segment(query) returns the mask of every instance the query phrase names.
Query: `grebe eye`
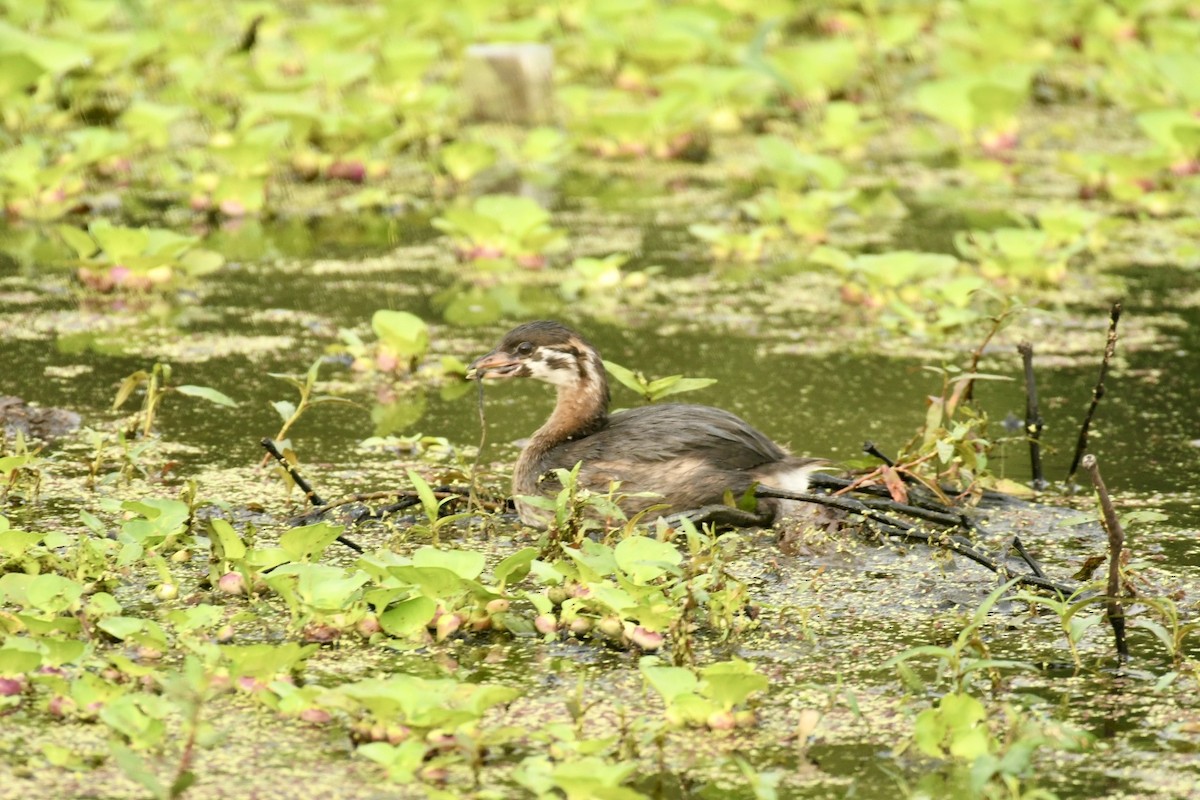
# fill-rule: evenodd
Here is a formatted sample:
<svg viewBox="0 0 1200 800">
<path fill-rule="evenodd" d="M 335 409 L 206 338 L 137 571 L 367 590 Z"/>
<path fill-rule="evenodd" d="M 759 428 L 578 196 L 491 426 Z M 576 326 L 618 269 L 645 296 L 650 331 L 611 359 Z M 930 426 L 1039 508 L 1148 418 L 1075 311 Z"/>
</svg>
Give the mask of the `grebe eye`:
<svg viewBox="0 0 1200 800">
<path fill-rule="evenodd" d="M 534 348 L 530 342 L 521 342 L 516 349 L 516 353 L 521 356 L 528 356 L 533 352 Z"/>
</svg>

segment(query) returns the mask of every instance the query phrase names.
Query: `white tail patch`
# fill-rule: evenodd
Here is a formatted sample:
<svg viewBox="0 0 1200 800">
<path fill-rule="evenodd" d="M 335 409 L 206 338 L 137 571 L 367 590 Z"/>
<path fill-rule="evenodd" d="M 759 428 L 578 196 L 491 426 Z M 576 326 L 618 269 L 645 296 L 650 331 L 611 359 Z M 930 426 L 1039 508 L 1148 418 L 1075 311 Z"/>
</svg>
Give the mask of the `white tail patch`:
<svg viewBox="0 0 1200 800">
<path fill-rule="evenodd" d="M 800 466 L 782 467 L 773 472 L 764 472 L 759 477 L 759 482 L 763 486 L 794 493 L 807 493 L 809 489 L 809 478 L 812 473 L 823 468 L 824 464 L 818 462 Z M 797 519 L 812 516 L 814 505 L 807 503 L 780 499 L 775 501 L 777 505 L 775 519 L 776 523 L 789 518 Z"/>
</svg>

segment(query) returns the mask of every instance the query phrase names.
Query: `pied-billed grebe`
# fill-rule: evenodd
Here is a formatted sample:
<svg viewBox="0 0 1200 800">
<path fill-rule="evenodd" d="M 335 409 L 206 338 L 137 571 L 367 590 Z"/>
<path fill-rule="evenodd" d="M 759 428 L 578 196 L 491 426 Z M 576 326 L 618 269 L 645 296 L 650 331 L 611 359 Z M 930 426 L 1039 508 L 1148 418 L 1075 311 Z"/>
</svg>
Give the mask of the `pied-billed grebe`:
<svg viewBox="0 0 1200 800">
<path fill-rule="evenodd" d="M 512 329 L 495 349 L 470 364 L 469 379 L 531 377 L 557 386 L 557 403 L 548 420 L 532 435 L 516 463 L 512 489 L 520 516 L 524 523 L 544 528 L 552 515 L 519 500 L 521 495 L 554 497 L 562 488 L 552 471 L 582 462 L 577 484 L 597 492 L 607 492 L 613 482 L 619 482 L 620 506 L 627 516 L 660 504 L 664 514 L 708 509 L 724 504 L 728 492 L 738 498 L 756 483 L 795 493 L 807 490 L 809 474 L 824 462 L 794 456 L 734 414 L 713 407 L 687 404 L 658 404 L 608 414 L 610 397 L 604 366 L 597 350 L 578 334 L 557 322 L 535 321 Z M 769 524 L 795 515 L 797 503 L 762 498 L 755 514 L 731 515 L 724 520 L 748 524 Z M 639 493 L 654 493 L 655 497 L 628 496 Z"/>
</svg>

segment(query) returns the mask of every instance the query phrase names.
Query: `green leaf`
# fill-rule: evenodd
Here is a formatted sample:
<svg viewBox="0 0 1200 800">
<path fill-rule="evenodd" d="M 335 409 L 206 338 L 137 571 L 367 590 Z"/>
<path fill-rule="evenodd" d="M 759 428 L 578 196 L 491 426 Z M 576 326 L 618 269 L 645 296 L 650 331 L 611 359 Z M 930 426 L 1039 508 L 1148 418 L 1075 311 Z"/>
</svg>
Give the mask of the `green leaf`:
<svg viewBox="0 0 1200 800">
<path fill-rule="evenodd" d="M 102 219 L 92 222 L 89 226 L 89 232 L 103 251 L 106 261 L 115 264 L 122 264 L 145 253 L 150 237 L 146 229 L 115 226 L 107 220 Z"/>
<path fill-rule="evenodd" d="M 416 472 L 410 469 L 407 474 L 417 493 L 428 520 L 432 523 L 439 517 L 440 506 L 429 484 Z"/>
<path fill-rule="evenodd" d="M 387 771 L 389 780 L 398 783 L 409 783 L 413 781 L 417 770 L 422 766 L 426 757 L 426 745 L 417 739 L 410 739 L 398 745 L 393 745 L 386 742 L 370 742 L 359 746 L 354 752 L 384 767 Z"/>
<path fill-rule="evenodd" d="M 121 771 L 129 778 L 147 790 L 157 800 L 168 800 L 171 796 L 164 785 L 151 770 L 147 761 L 128 747 L 114 742 L 110 746 L 113 757 Z"/>
<path fill-rule="evenodd" d="M 19 530 L 6 530 L 0 527 L 0 553 L 8 558 L 21 558 L 29 548 L 33 547 L 42 540 L 42 534 L 36 534 L 31 531 Z M 7 473 L 1 458 L 0 460 L 0 473 Z"/>
<path fill-rule="evenodd" d="M 389 635 L 403 638 L 407 638 L 424 629 L 432 619 L 438 605 L 433 599 L 423 596 L 417 596 L 396 604 L 379 615 L 380 626 Z"/>
<path fill-rule="evenodd" d="M 294 670 L 318 648 L 316 644 L 302 645 L 296 642 L 289 642 L 282 645 L 263 644 L 245 645 L 220 645 L 221 655 L 229 662 L 231 674 L 234 678 L 246 676 L 267 680 Z"/>
<path fill-rule="evenodd" d="M 291 529 L 280 537 L 279 545 L 292 562 L 304 562 L 313 560 L 317 556 L 345 530 L 344 526 L 323 522 Z"/>
<path fill-rule="evenodd" d="M 85 232 L 71 225 L 60 225 L 56 229 L 65 242 L 73 249 L 80 258 L 86 259 L 98 252 L 99 248 L 95 241 Z"/>
<path fill-rule="evenodd" d="M 333 612 L 351 607 L 357 599 L 358 590 L 369 580 L 369 576 L 361 570 L 350 572 L 340 567 L 325 564 L 291 563 L 284 565 L 273 571 L 267 579 L 268 584 L 279 590 L 278 581 L 295 578 L 294 594 L 297 600 L 310 608 L 320 612 Z"/>
<path fill-rule="evenodd" d="M 123 379 L 111 409 L 115 411 L 122 406 L 140 384 L 149 380 L 149 374 L 143 370 L 139 370 Z"/>
<path fill-rule="evenodd" d="M 275 401 L 270 404 L 285 423 L 295 414 L 297 408 L 295 404 L 289 401 Z"/>
<path fill-rule="evenodd" d="M 723 706 L 727 710 L 746 701 L 754 693 L 766 690 L 769 685 L 767 677 L 758 673 L 752 664 L 738 659 L 734 659 L 730 661 L 716 663 L 700 670 L 701 681 L 700 694 Z"/>
<path fill-rule="evenodd" d="M 965 761 L 972 762 L 976 759 L 987 754 L 990 748 L 991 738 L 985 726 L 981 725 L 970 729 L 957 731 L 951 734 L 949 750 L 952 755 Z"/>
<path fill-rule="evenodd" d="M 613 376 L 618 382 L 640 395 L 645 396 L 647 393 L 647 383 L 641 376 L 626 368 L 614 362 L 605 360 L 603 363 L 607 372 Z"/>
<path fill-rule="evenodd" d="M 11 676 L 30 672 L 38 667 L 42 661 L 42 657 L 40 653 L 33 651 L 10 648 L 1 648 L 0 653 L 0 675 Z"/>
<path fill-rule="evenodd" d="M 921 752 L 929 757 L 940 758 L 945 755 L 942 745 L 946 732 L 946 726 L 942 716 L 937 709 L 930 708 L 924 710 L 918 714 L 914 726 L 914 741 Z"/>
<path fill-rule="evenodd" d="M 84 587 L 79 583 L 52 573 L 35 576 L 29 583 L 26 589 L 26 595 L 30 605 L 42 611 L 56 614 L 67 610 L 82 596 Z"/>
<path fill-rule="evenodd" d="M 521 580 L 529 573 L 532 563 L 538 555 L 538 549 L 533 547 L 527 547 L 505 558 L 497 564 L 493 571 L 493 575 L 498 583 L 503 586 L 510 582 L 517 582 Z"/>
<path fill-rule="evenodd" d="M 455 573 L 458 577 L 469 580 L 475 580 L 482 572 L 486 562 L 484 555 L 480 552 L 455 550 L 442 550 L 429 546 L 420 547 L 412 556 L 414 566 L 421 567 L 441 567 Z"/>
<path fill-rule="evenodd" d="M 643 659 L 643 663 L 639 665 L 639 669 L 649 685 L 663 698 L 664 703 L 670 705 L 678 696 L 696 693 L 700 683 L 699 678 L 690 670 L 682 667 L 660 666 L 644 663 L 649 659 Z"/>
<path fill-rule="evenodd" d="M 187 275 L 197 277 L 207 275 L 217 271 L 224 265 L 225 259 L 220 253 L 202 248 L 194 248 L 183 254 L 178 261 L 179 265 Z"/>
<path fill-rule="evenodd" d="M 429 341 L 428 326 L 422 319 L 411 313 L 391 310 L 380 310 L 375 312 L 372 318 L 372 327 L 380 342 L 386 345 L 402 357 L 411 358 L 423 356 L 428 349 Z"/>
<path fill-rule="evenodd" d="M 210 387 L 206 387 L 190 385 L 182 385 L 174 387 L 176 391 L 184 395 L 188 396 L 201 398 L 215 404 L 227 407 L 236 407 L 238 403 L 226 395 Z"/>
<path fill-rule="evenodd" d="M 939 704 L 940 712 L 950 728 L 961 729 L 972 727 L 986 719 L 986 711 L 981 702 L 977 699 L 965 693 L 952 693 L 943 696 Z"/>
<path fill-rule="evenodd" d="M 678 572 L 675 568 L 682 562 L 682 556 L 674 545 L 647 536 L 633 535 L 619 542 L 614 549 L 613 553 L 618 567 L 636 582 L 645 583 L 653 580 L 665 574 Z"/>
<path fill-rule="evenodd" d="M 1176 643 L 1175 639 L 1167 629 L 1159 623 L 1145 618 L 1139 618 L 1134 621 L 1132 627 L 1144 629 L 1149 631 L 1163 643 L 1168 653 L 1173 656 L 1176 649 Z M 1094 622 L 1099 622 L 1100 616 L 1096 615 Z"/>
<path fill-rule="evenodd" d="M 0 19 L 0 53 L 19 53 L 26 56 L 47 72 L 59 75 L 78 67 L 84 67 L 94 59 L 87 48 L 78 43 L 36 35 L 12 26 Z"/>
<path fill-rule="evenodd" d="M 654 398 L 655 400 L 668 396 L 697 390 L 705 388 L 716 383 L 717 379 L 705 378 L 684 378 L 680 377 L 675 380 L 669 385 L 662 389 L 654 392 Z"/>
<path fill-rule="evenodd" d="M 442 599 L 464 590 L 464 579 L 449 569 L 438 567 L 392 566 L 387 569 L 390 575 L 413 586 L 419 587 L 422 593 L 427 597 L 434 599 Z"/>
</svg>

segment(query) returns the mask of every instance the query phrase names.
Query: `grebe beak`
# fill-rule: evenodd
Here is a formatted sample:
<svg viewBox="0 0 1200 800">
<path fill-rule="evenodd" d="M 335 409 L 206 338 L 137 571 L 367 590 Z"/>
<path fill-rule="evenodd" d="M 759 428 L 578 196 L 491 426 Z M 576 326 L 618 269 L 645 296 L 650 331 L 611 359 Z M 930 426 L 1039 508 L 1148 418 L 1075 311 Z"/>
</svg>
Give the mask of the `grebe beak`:
<svg viewBox="0 0 1200 800">
<path fill-rule="evenodd" d="M 520 370 L 523 365 L 522 361 L 503 351 L 495 350 L 477 359 L 471 363 L 466 373 L 466 379 L 471 380 L 481 380 L 485 378 L 508 378 L 518 376 Z"/>
</svg>

